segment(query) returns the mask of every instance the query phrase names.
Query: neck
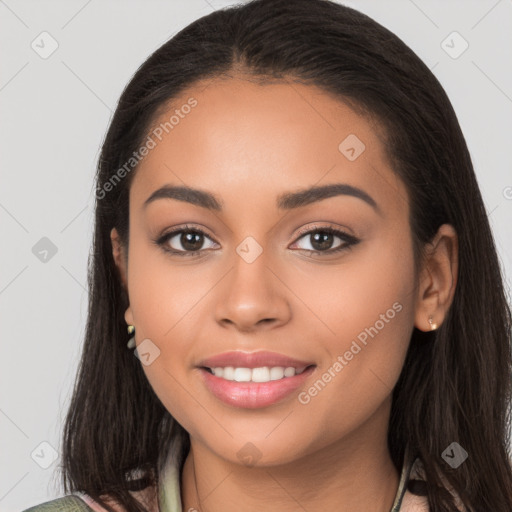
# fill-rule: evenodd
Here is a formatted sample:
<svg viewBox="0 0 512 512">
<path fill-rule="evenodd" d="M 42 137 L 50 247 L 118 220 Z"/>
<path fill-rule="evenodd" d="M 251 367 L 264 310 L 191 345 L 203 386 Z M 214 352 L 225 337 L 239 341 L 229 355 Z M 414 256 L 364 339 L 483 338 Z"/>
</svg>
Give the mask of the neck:
<svg viewBox="0 0 512 512">
<path fill-rule="evenodd" d="M 291 463 L 281 465 L 248 467 L 225 459 L 214 453 L 203 444 L 191 440 L 191 448 L 184 465 L 182 477 L 182 496 L 183 510 L 195 510 L 203 512 L 239 512 L 242 503 L 245 511 L 275 511 L 284 512 L 302 510 L 321 510 L 343 512 L 362 510 L 374 512 L 390 512 L 398 487 L 399 475 L 391 459 L 387 445 L 387 428 L 376 429 L 375 421 L 368 420 L 367 424 L 360 426 L 349 435 Z"/>
</svg>

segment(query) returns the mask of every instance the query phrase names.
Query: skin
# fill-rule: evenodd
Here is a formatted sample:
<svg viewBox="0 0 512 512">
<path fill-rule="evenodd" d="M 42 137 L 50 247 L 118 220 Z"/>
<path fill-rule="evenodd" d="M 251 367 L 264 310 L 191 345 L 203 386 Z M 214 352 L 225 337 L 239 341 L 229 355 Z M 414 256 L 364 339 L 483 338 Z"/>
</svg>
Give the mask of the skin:
<svg viewBox="0 0 512 512">
<path fill-rule="evenodd" d="M 136 327 L 136 344 L 148 337 L 160 350 L 160 356 L 143 369 L 162 403 L 191 435 L 191 450 L 184 465 L 181 490 L 184 510 L 223 511 L 257 511 L 328 510 L 389 512 L 397 491 L 399 475 L 392 462 L 386 443 L 392 390 L 399 377 L 413 328 L 430 331 L 429 316 L 440 326 L 452 300 L 457 276 L 457 238 L 451 226 L 443 225 L 426 252 L 418 273 L 414 265 L 407 189 L 388 164 L 379 127 L 318 88 L 295 83 L 256 84 L 243 75 L 190 87 L 155 123 L 155 127 L 193 96 L 199 104 L 146 156 L 137 169 L 130 191 L 130 247 L 123 247 L 114 228 L 111 233 L 114 258 L 131 301 L 124 318 Z M 307 390 L 350 348 L 352 341 L 397 302 L 403 307 L 323 389 L 306 404 L 299 403 L 296 392 L 279 403 L 259 409 L 241 409 L 220 402 L 204 385 L 196 365 L 204 358 L 230 350 L 270 350 L 317 364 L 302 391 Z M 378 204 L 378 211 L 359 198 L 340 194 L 291 211 L 278 210 L 275 200 L 280 194 L 332 183 L 344 183 L 363 189 Z M 200 256 L 182 257 L 167 253 L 152 241 L 162 234 L 185 224 L 207 231 Z M 144 208 L 144 200 L 165 184 L 190 186 L 211 192 L 223 202 L 223 211 L 211 211 L 176 199 L 158 199 Z M 356 236 L 361 241 L 335 254 L 315 253 L 311 234 L 299 235 L 300 228 L 320 229 L 327 225 Z M 248 235 L 254 238 L 264 251 L 253 263 L 247 263 L 235 250 Z M 352 162 L 337 147 L 351 133 L 365 143 L 365 151 Z M 245 466 L 236 454 L 248 441 L 256 447 L 260 458 L 254 467 Z M 178 236 L 167 242 L 167 247 L 183 250 Z M 345 243 L 335 235 L 332 239 L 333 248 Z"/>
</svg>

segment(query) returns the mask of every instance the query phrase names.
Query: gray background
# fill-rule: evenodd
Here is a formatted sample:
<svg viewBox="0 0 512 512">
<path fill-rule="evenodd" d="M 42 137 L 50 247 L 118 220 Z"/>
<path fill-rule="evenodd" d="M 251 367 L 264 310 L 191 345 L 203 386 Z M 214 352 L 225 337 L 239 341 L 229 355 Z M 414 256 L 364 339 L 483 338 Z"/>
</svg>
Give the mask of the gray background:
<svg viewBox="0 0 512 512">
<path fill-rule="evenodd" d="M 0 212 L 2 249 L 0 253 L 0 297 L 2 348 L 0 363 L 0 512 L 16 511 L 60 495 L 58 457 L 54 461 L 52 447 L 59 451 L 61 425 L 70 395 L 86 319 L 87 295 L 86 268 L 92 232 L 93 178 L 99 147 L 120 93 L 139 64 L 155 49 L 192 20 L 235 2 L 206 0 L 168 1 L 106 1 L 94 0 L 42 1 L 0 0 L 0 43 L 3 49 L 0 78 L 0 124 L 1 166 Z M 341 2 L 365 12 L 398 35 L 425 61 L 442 83 L 452 101 L 468 143 L 495 236 L 508 286 L 512 275 L 512 241 L 510 225 L 512 209 L 512 4 L 511 0 L 445 1 L 412 0 L 390 1 L 363 1 Z M 41 238 L 47 237 L 57 249 L 56 255 L 35 252 L 49 244 Z M 52 39 L 41 32 L 46 31 L 59 45 L 54 53 L 44 60 L 39 53 L 51 50 Z M 454 30 L 463 37 L 449 36 Z M 466 43 L 470 46 L 459 56 Z"/>
</svg>

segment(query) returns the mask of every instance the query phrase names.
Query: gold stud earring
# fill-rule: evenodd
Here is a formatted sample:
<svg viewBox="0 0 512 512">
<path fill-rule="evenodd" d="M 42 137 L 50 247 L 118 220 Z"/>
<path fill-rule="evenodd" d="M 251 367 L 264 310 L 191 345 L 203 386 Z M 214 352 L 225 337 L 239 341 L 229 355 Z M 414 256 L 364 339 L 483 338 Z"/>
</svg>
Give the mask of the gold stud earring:
<svg viewBox="0 0 512 512">
<path fill-rule="evenodd" d="M 432 330 L 436 330 L 437 328 L 437 323 L 435 323 L 434 324 L 432 315 L 430 315 L 428 321 L 430 325 L 430 329 Z"/>
<path fill-rule="evenodd" d="M 127 331 L 129 335 L 133 334 L 133 336 L 131 336 L 127 344 L 128 349 L 132 349 L 136 347 L 135 340 L 135 334 L 134 336 L 135 331 L 135 327 L 132 325 L 128 325 L 127 330 Z"/>
</svg>

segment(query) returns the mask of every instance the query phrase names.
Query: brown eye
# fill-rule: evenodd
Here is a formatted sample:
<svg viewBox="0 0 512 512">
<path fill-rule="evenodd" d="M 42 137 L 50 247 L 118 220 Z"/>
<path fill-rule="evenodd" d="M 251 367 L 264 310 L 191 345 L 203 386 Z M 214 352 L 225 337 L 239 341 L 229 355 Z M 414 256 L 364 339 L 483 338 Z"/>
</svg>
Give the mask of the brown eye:
<svg viewBox="0 0 512 512">
<path fill-rule="evenodd" d="M 358 239 L 342 231 L 328 227 L 314 229 L 302 234 L 298 240 L 304 239 L 310 243 L 308 243 L 309 247 L 298 247 L 301 249 L 316 252 L 320 252 L 330 254 L 343 250 L 359 242 Z M 335 242 L 337 238 L 340 242 Z"/>
<path fill-rule="evenodd" d="M 191 251 L 195 251 L 200 250 L 204 242 L 204 237 L 201 233 L 191 232 L 182 232 L 182 233 L 173 237 L 174 238 L 178 238 L 179 242 L 184 250 Z"/>
<path fill-rule="evenodd" d="M 310 243 L 313 249 L 317 251 L 322 251 L 331 249 L 334 241 L 335 236 L 333 234 L 324 232 L 318 232 L 309 235 L 310 239 Z"/>
<path fill-rule="evenodd" d="M 197 255 L 203 250 L 212 248 L 215 243 L 205 232 L 197 228 L 180 228 L 163 235 L 155 242 L 166 251 L 181 256 L 192 256 Z M 206 241 L 210 241 L 210 246 L 204 247 Z"/>
</svg>

